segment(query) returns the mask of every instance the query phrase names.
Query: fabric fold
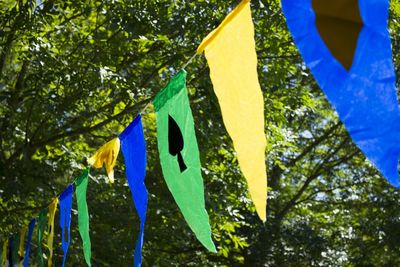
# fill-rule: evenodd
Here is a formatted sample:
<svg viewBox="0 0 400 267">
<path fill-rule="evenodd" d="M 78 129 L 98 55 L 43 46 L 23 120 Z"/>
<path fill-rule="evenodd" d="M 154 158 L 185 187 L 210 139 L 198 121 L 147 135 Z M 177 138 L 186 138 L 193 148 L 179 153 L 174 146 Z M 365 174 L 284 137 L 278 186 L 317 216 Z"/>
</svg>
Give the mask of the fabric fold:
<svg viewBox="0 0 400 267">
<path fill-rule="evenodd" d="M 102 168 L 104 163 L 104 166 L 105 164 L 107 174 L 109 178 L 110 183 L 114 183 L 114 171 L 113 169 L 115 165 L 119 153 L 120 147 L 120 140 L 117 138 L 115 138 L 105 144 L 99 149 L 98 149 L 92 157 L 88 159 L 88 163 L 94 167 L 97 168 Z"/>
</svg>

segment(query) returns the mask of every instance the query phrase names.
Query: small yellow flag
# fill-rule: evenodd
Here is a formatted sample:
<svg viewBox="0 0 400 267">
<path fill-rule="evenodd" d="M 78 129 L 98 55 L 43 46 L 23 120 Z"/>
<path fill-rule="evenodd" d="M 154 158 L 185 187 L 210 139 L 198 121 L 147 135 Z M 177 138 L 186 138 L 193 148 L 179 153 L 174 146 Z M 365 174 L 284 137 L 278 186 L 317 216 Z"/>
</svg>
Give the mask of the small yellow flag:
<svg viewBox="0 0 400 267">
<path fill-rule="evenodd" d="M 95 154 L 90 158 L 88 159 L 88 163 L 96 168 L 102 168 L 104 163 L 105 164 L 108 177 L 109 177 L 110 183 L 114 183 L 114 173 L 113 169 L 115 165 L 119 153 L 120 147 L 120 142 L 119 138 L 115 138 L 102 146 L 101 148 L 97 150 Z"/>
<path fill-rule="evenodd" d="M 267 184 L 265 157 L 266 140 L 264 130 L 264 104 L 262 92 L 259 84 L 257 70 L 257 58 L 255 49 L 254 32 L 249 0 L 243 0 L 224 20 L 218 28 L 213 31 L 205 38 L 197 49 L 198 55 L 204 51 L 210 68 L 210 75 L 216 95 L 219 101 L 224 123 L 228 132 L 232 139 L 236 151 L 239 164 L 248 184 L 250 193 L 261 221 L 266 221 Z"/>
<path fill-rule="evenodd" d="M 7 262 L 7 256 L 8 244 L 8 240 L 9 239 L 5 240 L 3 244 L 2 259 L 2 266 L 6 266 Z"/>
<path fill-rule="evenodd" d="M 57 208 L 58 202 L 58 198 L 54 198 L 54 199 L 50 205 L 49 208 L 48 228 L 47 230 L 48 234 L 47 245 L 49 250 L 48 267 L 51 267 L 52 265 L 53 248 L 54 230 L 54 221 L 55 215 Z"/>
<path fill-rule="evenodd" d="M 25 252 L 25 238 L 27 231 L 27 226 L 25 226 L 21 229 L 20 236 L 20 240 L 18 253 L 19 257 L 19 261 L 18 266 L 22 266 L 23 261 Z"/>
</svg>

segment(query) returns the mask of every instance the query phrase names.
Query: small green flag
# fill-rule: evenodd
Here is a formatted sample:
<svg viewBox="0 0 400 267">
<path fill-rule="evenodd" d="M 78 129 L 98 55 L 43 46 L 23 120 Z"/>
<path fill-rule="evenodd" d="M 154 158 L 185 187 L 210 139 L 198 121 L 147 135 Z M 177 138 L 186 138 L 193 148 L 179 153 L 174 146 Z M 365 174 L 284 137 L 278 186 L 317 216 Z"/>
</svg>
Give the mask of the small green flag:
<svg viewBox="0 0 400 267">
<path fill-rule="evenodd" d="M 44 267 L 44 261 L 42 247 L 42 243 L 44 231 L 46 226 L 47 218 L 47 209 L 43 209 L 40 213 L 39 215 L 38 222 L 37 241 L 38 243 L 38 254 L 39 258 L 38 267 Z"/>
<path fill-rule="evenodd" d="M 83 248 L 85 260 L 88 266 L 91 266 L 91 245 L 89 231 L 89 217 L 88 208 L 87 204 L 86 197 L 88 182 L 89 169 L 87 168 L 77 179 L 75 183 L 76 187 L 76 195 L 78 210 L 78 225 L 81 238 L 83 242 Z"/>
<path fill-rule="evenodd" d="M 168 187 L 188 224 L 198 239 L 209 251 L 216 252 L 216 249 L 211 237 L 211 229 L 207 212 L 205 208 L 203 179 L 201 175 L 199 152 L 195 134 L 193 118 L 188 99 L 186 85 L 186 73 L 183 69 L 175 76 L 171 80 L 168 84 L 156 97 L 154 101 L 154 107 L 156 111 L 157 131 L 158 147 L 163 174 Z"/>
<path fill-rule="evenodd" d="M 20 261 L 19 251 L 20 237 L 21 236 L 17 235 L 14 237 L 12 249 L 12 253 L 11 258 L 12 256 L 12 262 L 18 265 Z"/>
</svg>

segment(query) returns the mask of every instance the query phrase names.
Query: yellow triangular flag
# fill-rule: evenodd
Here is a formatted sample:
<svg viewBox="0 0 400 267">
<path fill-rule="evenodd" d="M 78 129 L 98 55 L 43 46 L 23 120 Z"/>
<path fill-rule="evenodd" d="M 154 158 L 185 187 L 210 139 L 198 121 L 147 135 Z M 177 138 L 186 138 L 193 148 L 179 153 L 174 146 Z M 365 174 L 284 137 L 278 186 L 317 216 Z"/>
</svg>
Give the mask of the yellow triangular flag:
<svg viewBox="0 0 400 267">
<path fill-rule="evenodd" d="M 9 239 L 5 240 L 3 244 L 2 259 L 2 266 L 6 266 L 7 262 L 7 258 L 8 246 L 8 240 Z"/>
<path fill-rule="evenodd" d="M 55 215 L 57 208 L 58 202 L 58 198 L 54 198 L 54 199 L 50 205 L 49 208 L 48 227 L 47 231 L 48 233 L 47 245 L 49 250 L 48 267 L 51 267 L 52 265 L 53 248 L 54 230 L 54 221 Z"/>
<path fill-rule="evenodd" d="M 254 33 L 249 0 L 243 0 L 224 20 L 221 25 L 206 37 L 197 49 L 198 55 L 204 51 L 210 68 L 210 75 L 216 95 L 219 101 L 225 126 L 233 141 L 240 167 L 247 181 L 250 193 L 259 216 L 262 220 L 266 221 L 267 183 L 265 157 L 266 140 L 264 130 L 264 104 L 262 92 L 259 84 L 257 70 L 257 58 L 255 48 Z"/>
<path fill-rule="evenodd" d="M 25 226 L 21 229 L 20 236 L 20 240 L 18 253 L 19 257 L 19 261 L 18 266 L 22 266 L 23 261 L 25 252 L 25 238 L 27 231 L 27 226 Z"/>
<path fill-rule="evenodd" d="M 106 169 L 108 177 L 109 177 L 110 183 L 114 183 L 114 173 L 113 169 L 115 165 L 118 155 L 120 148 L 120 142 L 119 138 L 115 138 L 102 146 L 101 148 L 97 150 L 95 154 L 90 158 L 88 159 L 88 163 L 96 168 L 102 168 L 103 164 L 105 164 Z"/>
</svg>

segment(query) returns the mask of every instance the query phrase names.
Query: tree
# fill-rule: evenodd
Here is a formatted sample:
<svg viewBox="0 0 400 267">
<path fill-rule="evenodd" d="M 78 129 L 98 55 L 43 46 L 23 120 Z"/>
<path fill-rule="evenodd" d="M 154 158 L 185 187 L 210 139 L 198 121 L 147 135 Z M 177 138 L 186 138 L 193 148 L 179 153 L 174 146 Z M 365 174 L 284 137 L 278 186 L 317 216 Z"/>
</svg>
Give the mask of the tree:
<svg viewBox="0 0 400 267">
<path fill-rule="evenodd" d="M 329 104 L 304 65 L 287 30 L 278 0 L 252 1 L 253 19 L 255 23 L 260 82 L 265 98 L 268 180 L 270 186 L 267 223 L 263 224 L 258 219 L 247 192 L 247 187 L 238 167 L 231 141 L 224 128 L 217 100 L 213 92 L 205 59 L 199 56 L 187 67 L 189 91 L 201 156 L 206 193 L 206 205 L 219 253 L 208 253 L 195 238 L 182 217 L 163 180 L 157 152 L 155 120 L 151 105 L 143 112 L 148 153 L 148 168 L 146 182 L 149 193 L 148 219 L 145 232 L 144 265 L 177 266 L 185 265 L 206 266 L 367 265 L 394 266 L 399 264 L 399 194 L 377 172 L 354 145 Z M 75 178 L 86 164 L 86 158 L 104 143 L 120 133 L 194 53 L 202 38 L 220 23 L 229 10 L 239 2 L 203 1 L 96 1 L 92 0 L 62 1 L 7 0 L 0 3 L 0 235 L 4 238 L 15 233 L 43 208 Z M 116 183 L 111 186 L 105 184 L 105 172 L 92 169 L 88 193 L 93 263 L 99 266 L 130 265 L 139 224 L 126 183 L 122 156 L 116 167 Z M 400 46 L 399 31 L 400 3 L 392 0 L 390 24 L 395 65 L 399 74 Z M 81 266 L 84 262 L 75 211 L 72 223 L 72 241 L 67 262 Z M 55 262 L 61 260 L 61 248 L 56 245 Z M 57 217 L 56 244 L 60 241 Z"/>
</svg>

